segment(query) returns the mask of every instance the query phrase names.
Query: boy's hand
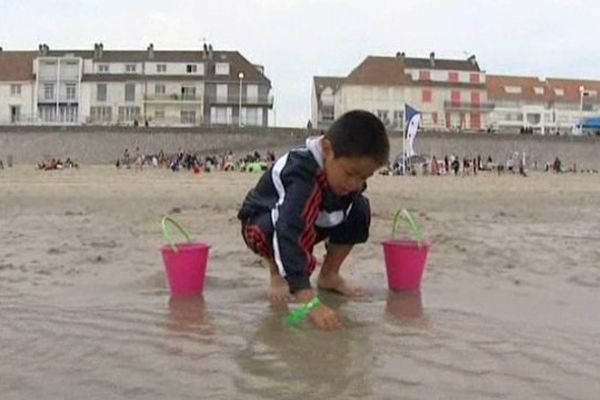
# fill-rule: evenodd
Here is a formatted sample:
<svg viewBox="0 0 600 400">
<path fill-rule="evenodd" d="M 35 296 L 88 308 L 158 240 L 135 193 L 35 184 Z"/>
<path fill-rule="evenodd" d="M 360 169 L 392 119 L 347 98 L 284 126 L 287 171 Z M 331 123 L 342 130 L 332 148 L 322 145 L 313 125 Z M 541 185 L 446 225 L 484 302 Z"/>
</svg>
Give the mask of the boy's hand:
<svg viewBox="0 0 600 400">
<path fill-rule="evenodd" d="M 312 310 L 309 314 L 310 318 L 317 327 L 321 329 L 330 330 L 341 328 L 342 326 L 337 312 L 325 305 L 321 304 Z"/>
<path fill-rule="evenodd" d="M 342 327 L 342 325 L 339 319 L 338 313 L 329 307 L 323 304 L 316 307 L 309 313 L 309 317 L 318 328 L 328 330 L 336 329 Z M 306 303 L 310 301 L 316 294 L 314 290 L 310 289 L 297 291 L 296 296 L 300 302 Z"/>
</svg>

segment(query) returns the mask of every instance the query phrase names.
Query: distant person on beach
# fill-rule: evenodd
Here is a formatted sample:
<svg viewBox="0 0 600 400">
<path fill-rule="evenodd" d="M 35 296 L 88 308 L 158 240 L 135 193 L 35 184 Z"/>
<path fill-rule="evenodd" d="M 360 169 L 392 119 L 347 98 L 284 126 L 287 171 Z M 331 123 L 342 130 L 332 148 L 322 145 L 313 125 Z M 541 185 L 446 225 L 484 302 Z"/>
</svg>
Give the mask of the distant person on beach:
<svg viewBox="0 0 600 400">
<path fill-rule="evenodd" d="M 389 140 L 384 126 L 376 116 L 366 111 L 355 110 L 345 114 L 335 121 L 324 136 L 307 138 L 305 148 L 293 150 L 284 155 L 262 175 L 257 184 L 247 195 L 238 214 L 242 227 L 242 234 L 247 246 L 268 262 L 270 273 L 269 297 L 274 301 L 285 302 L 292 293 L 300 302 L 313 304 L 318 300 L 309 279 L 316 266 L 313 248 L 319 242 L 326 239 L 326 254 L 318 279 L 318 287 L 353 297 L 365 295 L 363 290 L 350 284 L 339 274 L 342 264 L 354 246 L 368 240 L 371 215 L 369 201 L 362 193 L 366 188 L 366 180 L 379 168 L 387 164 L 389 157 Z M 319 328 L 332 329 L 341 326 L 337 313 L 322 303 L 311 310 L 309 316 Z"/>
</svg>

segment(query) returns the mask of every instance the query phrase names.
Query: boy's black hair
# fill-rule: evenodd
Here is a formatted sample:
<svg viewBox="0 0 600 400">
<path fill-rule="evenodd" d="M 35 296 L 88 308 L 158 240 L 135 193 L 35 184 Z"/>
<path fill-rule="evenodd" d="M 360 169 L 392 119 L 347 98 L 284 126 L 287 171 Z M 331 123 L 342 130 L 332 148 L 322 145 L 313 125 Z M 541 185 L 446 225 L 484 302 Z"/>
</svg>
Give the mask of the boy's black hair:
<svg viewBox="0 0 600 400">
<path fill-rule="evenodd" d="M 388 136 L 385 127 L 379 118 L 367 111 L 361 110 L 354 110 L 346 113 L 336 119 L 326 133 L 324 137 L 330 141 L 336 158 L 343 157 L 369 157 L 376 161 L 378 164 L 383 165 L 387 163 L 389 159 L 390 146 Z"/>
</svg>

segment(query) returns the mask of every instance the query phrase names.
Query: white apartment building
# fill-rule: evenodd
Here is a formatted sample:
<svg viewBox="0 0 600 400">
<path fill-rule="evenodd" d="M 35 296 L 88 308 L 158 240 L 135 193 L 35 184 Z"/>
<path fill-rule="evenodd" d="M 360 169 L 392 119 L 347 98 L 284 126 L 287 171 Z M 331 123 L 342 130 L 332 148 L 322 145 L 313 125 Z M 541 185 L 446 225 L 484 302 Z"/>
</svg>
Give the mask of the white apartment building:
<svg viewBox="0 0 600 400">
<path fill-rule="evenodd" d="M 479 131 L 484 130 L 494 105 L 487 101 L 486 72 L 481 70 L 474 56 L 464 60 L 437 59 L 432 52 L 428 58 L 409 58 L 403 53 L 397 53 L 395 57 L 379 57 L 369 56 L 346 77 L 315 77 L 313 82 L 312 109 L 312 119 L 317 127 L 326 127 L 336 118 L 347 111 L 358 108 L 368 110 L 379 116 L 389 129 L 402 129 L 404 121 L 404 108 L 406 104 L 422 112 L 422 126 L 427 129 L 438 130 L 466 130 Z"/>
<path fill-rule="evenodd" d="M 94 51 L 80 50 L 50 50 L 47 45 L 40 45 L 38 52 L 16 51 L 0 51 L 0 124 L 94 124 L 115 125 L 148 124 L 154 126 L 241 125 L 268 126 L 268 110 L 273 108 L 270 82 L 261 66 L 253 65 L 237 51 L 213 51 L 212 46 L 205 45 L 203 51 L 156 51 L 151 43 L 145 51 L 107 51 L 102 44 L 94 44 Z"/>
<path fill-rule="evenodd" d="M 540 134 L 571 133 L 573 126 L 583 118 L 595 116 L 600 112 L 600 81 L 586 80 L 528 77 L 496 75 L 488 75 L 487 85 L 489 98 L 496 105 L 491 117 L 491 122 L 493 129 L 518 132 L 525 130 Z"/>
</svg>

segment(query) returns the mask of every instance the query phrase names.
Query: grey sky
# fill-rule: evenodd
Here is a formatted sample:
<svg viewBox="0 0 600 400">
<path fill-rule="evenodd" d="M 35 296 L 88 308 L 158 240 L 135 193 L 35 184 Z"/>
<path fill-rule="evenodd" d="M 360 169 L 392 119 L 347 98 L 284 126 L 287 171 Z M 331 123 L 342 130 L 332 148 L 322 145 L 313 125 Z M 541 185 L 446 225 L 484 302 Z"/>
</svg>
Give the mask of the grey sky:
<svg viewBox="0 0 600 400">
<path fill-rule="evenodd" d="M 217 49 L 239 50 L 253 62 L 264 65 L 275 91 L 278 125 L 304 125 L 309 117 L 311 84 L 313 75 L 346 75 L 368 55 L 393 55 L 400 50 L 411 56 L 426 56 L 433 50 L 438 57 L 461 58 L 467 52 L 476 54 L 481 66 L 491 73 L 600 79 L 600 36 L 596 31 L 600 2 L 575 0 L 570 1 L 456 0 L 215 0 L 119 0 L 0 0 L 0 44 L 5 50 L 36 49 L 39 43 L 48 43 L 51 48 L 92 48 L 94 42 L 103 42 L 106 49 L 143 49 L 152 41 L 157 49 L 200 49 L 204 37 Z"/>
</svg>

